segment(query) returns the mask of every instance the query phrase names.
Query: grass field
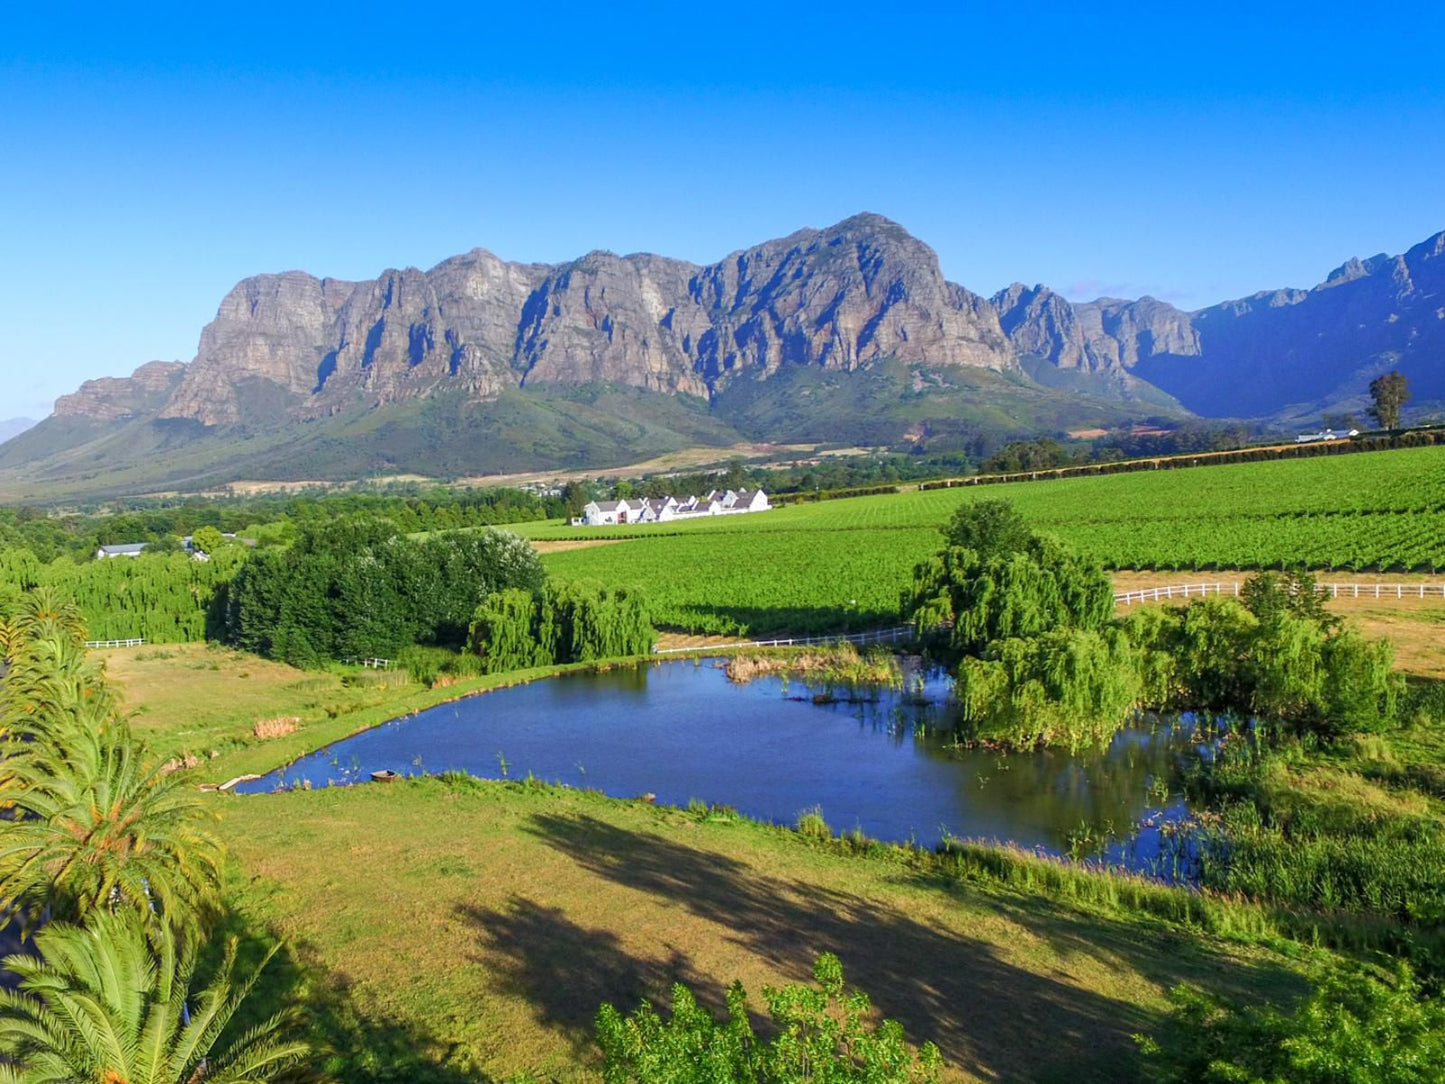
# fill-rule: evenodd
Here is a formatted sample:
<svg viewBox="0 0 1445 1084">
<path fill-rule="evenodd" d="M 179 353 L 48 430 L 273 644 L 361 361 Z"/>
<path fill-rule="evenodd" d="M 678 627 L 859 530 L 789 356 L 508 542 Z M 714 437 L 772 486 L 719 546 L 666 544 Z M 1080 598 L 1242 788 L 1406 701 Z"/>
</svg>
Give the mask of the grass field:
<svg viewBox="0 0 1445 1084">
<path fill-rule="evenodd" d="M 671 983 L 684 980 L 719 1009 L 726 984 L 739 977 L 757 997 L 763 984 L 805 980 L 817 952 L 836 951 L 851 981 L 872 994 L 880 1010 L 902 1021 L 911 1040 L 934 1039 L 963 1080 L 1118 1082 L 1135 1079 L 1139 1061 L 1130 1034 L 1159 1027 L 1165 988 L 1184 980 L 1247 999 L 1287 1000 L 1299 992 L 1306 960 L 1215 940 L 1150 919 L 934 880 L 898 861 L 830 854 L 790 832 L 550 788 L 432 780 L 225 800 L 224 831 L 247 879 L 240 901 L 243 914 L 287 936 L 321 995 L 317 1026 L 348 1059 L 338 1075 L 347 1080 L 476 1081 L 533 1069 L 550 1081 L 596 1080 L 597 1061 L 590 1039 L 593 1015 L 605 999 L 630 1009 L 643 997 L 664 1000 Z"/>
<path fill-rule="evenodd" d="M 966 500 L 1008 499 L 1033 523 L 1116 569 L 1250 569 L 1300 563 L 1319 569 L 1394 569 L 1423 572 L 1445 567 L 1445 447 L 906 493 L 782 507 L 763 514 L 718 517 L 641 527 L 575 529 L 556 522 L 518 525 L 518 531 L 544 544 L 544 561 L 554 575 L 642 587 L 651 595 L 661 623 L 695 633 L 832 632 L 895 622 L 899 591 L 916 563 L 939 545 L 938 527 Z M 626 539 L 606 546 L 575 546 L 575 542 Z"/>
<path fill-rule="evenodd" d="M 852 981 L 873 995 L 880 1010 L 903 1021 L 911 1040 L 936 1040 L 962 1080 L 1120 1084 L 1140 1080 L 1141 1062 L 1131 1035 L 1164 1027 L 1165 989 L 1183 981 L 1246 1000 L 1290 1002 L 1329 953 L 1291 942 L 1226 940 L 1119 905 L 1074 903 L 1041 889 L 1014 891 L 992 882 L 955 880 L 899 852 L 853 857 L 786 831 L 723 816 L 654 807 L 561 788 L 435 778 L 393 784 L 213 799 L 234 861 L 231 896 L 243 926 L 284 938 L 290 945 L 273 978 L 301 981 L 315 1033 L 334 1051 L 336 1076 L 347 1081 L 498 1082 L 526 1069 L 556 1082 L 598 1080 L 590 1023 L 601 1001 L 664 1000 L 670 983 L 685 980 L 716 1009 L 730 980 L 741 978 L 756 997 L 764 984 L 803 980 L 818 951 L 838 952 Z M 307 674 L 230 651 L 185 647 L 107 651 L 107 664 L 148 738 L 168 752 L 214 746 L 222 755 L 203 764 L 197 778 L 264 770 L 292 756 L 288 741 L 311 747 L 472 687 L 347 686 L 338 675 Z M 1398 805 L 1423 773 L 1436 780 L 1442 750 L 1434 734 L 1418 733 L 1326 766 L 1302 770 L 1296 784 L 1324 798 Z M 1429 635 L 1438 625 L 1433 611 L 1361 608 L 1356 616 Z M 302 717 L 297 734 L 265 742 L 251 734 L 256 719 L 291 713 Z"/>
<path fill-rule="evenodd" d="M 263 773 L 363 729 L 464 695 L 528 681 L 578 667 L 565 665 L 470 678 L 432 690 L 409 680 L 405 671 L 307 672 L 238 651 L 198 644 L 97 650 L 123 694 L 123 704 L 138 735 L 161 756 L 194 765 L 198 780 L 219 783 L 246 772 Z M 258 736 L 258 722 L 285 719 L 287 733 L 269 737 Z"/>
</svg>

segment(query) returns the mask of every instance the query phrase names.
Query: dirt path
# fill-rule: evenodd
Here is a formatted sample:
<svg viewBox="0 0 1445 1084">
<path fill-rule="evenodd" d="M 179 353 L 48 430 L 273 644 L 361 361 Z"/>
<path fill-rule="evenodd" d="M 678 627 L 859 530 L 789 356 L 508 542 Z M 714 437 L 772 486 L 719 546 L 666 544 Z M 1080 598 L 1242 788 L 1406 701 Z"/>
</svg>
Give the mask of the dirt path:
<svg viewBox="0 0 1445 1084">
<path fill-rule="evenodd" d="M 611 545 L 628 542 L 636 540 L 631 538 L 597 538 L 591 539 L 531 540 L 532 547 L 540 554 L 544 554 Z"/>
</svg>

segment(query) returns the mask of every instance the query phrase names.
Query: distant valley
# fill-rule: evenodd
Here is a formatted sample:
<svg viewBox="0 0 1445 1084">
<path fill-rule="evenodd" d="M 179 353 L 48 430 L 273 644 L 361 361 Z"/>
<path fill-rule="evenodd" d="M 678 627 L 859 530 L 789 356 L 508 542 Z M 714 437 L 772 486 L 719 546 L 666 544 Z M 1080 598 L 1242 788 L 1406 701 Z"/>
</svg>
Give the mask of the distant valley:
<svg viewBox="0 0 1445 1084">
<path fill-rule="evenodd" d="M 822 442 L 933 449 L 1150 419 L 1254 418 L 1301 425 L 1328 411 L 1361 410 L 1372 377 L 1396 367 L 1410 379 L 1417 409 L 1445 401 L 1445 232 L 1398 255 L 1348 260 L 1311 290 L 1273 290 L 1188 313 L 1151 298 L 1072 303 L 1046 286 L 1015 284 L 986 298 L 944 278 L 934 250 L 885 217 L 866 214 L 735 252 L 708 267 L 655 255 L 594 252 L 564 265 L 508 263 L 480 248 L 424 270 L 388 270 L 373 280 L 353 283 L 294 271 L 246 278 L 226 296 L 190 363 L 150 361 L 129 377 L 95 379 L 57 402 L 53 416 L 23 431 L 0 422 L 0 489 L 12 494 L 102 495 L 162 488 L 199 488 L 236 479 L 341 479 L 404 471 L 438 477 L 521 470 L 601 468 L 696 446 L 728 447 L 741 441 Z"/>
</svg>

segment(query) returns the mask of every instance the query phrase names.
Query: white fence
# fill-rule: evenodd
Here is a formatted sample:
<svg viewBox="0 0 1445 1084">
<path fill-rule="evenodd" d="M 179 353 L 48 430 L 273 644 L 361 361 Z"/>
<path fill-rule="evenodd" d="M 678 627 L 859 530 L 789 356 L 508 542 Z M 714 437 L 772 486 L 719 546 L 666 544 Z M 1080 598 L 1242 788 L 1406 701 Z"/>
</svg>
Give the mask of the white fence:
<svg viewBox="0 0 1445 1084">
<path fill-rule="evenodd" d="M 757 648 L 818 645 L 844 642 L 859 645 L 884 643 L 895 644 L 912 639 L 914 635 L 913 625 L 904 625 L 887 629 L 851 634 L 838 634 L 827 636 L 786 638 L 718 644 L 704 644 L 690 647 L 662 648 L 655 649 L 655 654 L 664 654 Z"/>
<path fill-rule="evenodd" d="M 143 638 L 133 638 L 130 639 L 86 641 L 83 645 L 87 648 L 105 648 L 128 647 L 144 646 L 147 641 Z"/>
<path fill-rule="evenodd" d="M 379 658 L 364 658 L 346 657 L 341 660 L 345 665 L 357 665 L 365 668 L 383 670 L 392 669 L 396 664 L 394 660 Z"/>
<path fill-rule="evenodd" d="M 1317 585 L 1317 593 L 1333 598 L 1366 598 L 1373 599 L 1440 598 L 1445 601 L 1445 583 L 1419 583 L 1326 583 Z M 1114 602 L 1119 605 L 1130 605 L 1144 602 L 1205 597 L 1209 595 L 1240 595 L 1240 582 L 1217 582 L 1163 586 L 1116 593 Z"/>
</svg>

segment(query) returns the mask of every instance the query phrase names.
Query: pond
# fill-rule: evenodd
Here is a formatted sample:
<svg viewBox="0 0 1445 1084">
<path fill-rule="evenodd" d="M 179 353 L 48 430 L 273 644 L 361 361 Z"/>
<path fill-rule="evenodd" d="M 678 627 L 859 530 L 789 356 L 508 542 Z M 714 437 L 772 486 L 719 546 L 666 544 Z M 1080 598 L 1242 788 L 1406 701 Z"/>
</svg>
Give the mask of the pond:
<svg viewBox="0 0 1445 1084">
<path fill-rule="evenodd" d="M 1120 732 L 1105 750 L 1011 752 L 957 747 L 951 740 L 953 710 L 948 681 L 933 677 L 912 694 L 866 689 L 857 700 L 815 704 L 812 685 L 775 678 L 732 684 L 716 659 L 702 659 L 565 675 L 445 704 L 353 736 L 237 790 L 256 793 L 297 785 L 323 786 L 367 781 L 372 771 L 388 769 L 404 774 L 458 770 L 489 779 L 535 777 L 628 798 L 651 793 L 659 803 L 685 805 L 693 800 L 730 806 L 751 817 L 792 825 L 801 812 L 816 808 L 836 832 L 858 829 L 872 839 L 933 846 L 948 836 L 1013 843 L 1053 854 L 1079 854 L 1164 875 L 1161 827 L 1187 815 L 1178 780 L 1196 740 L 1192 721 L 1157 722 Z"/>
</svg>

